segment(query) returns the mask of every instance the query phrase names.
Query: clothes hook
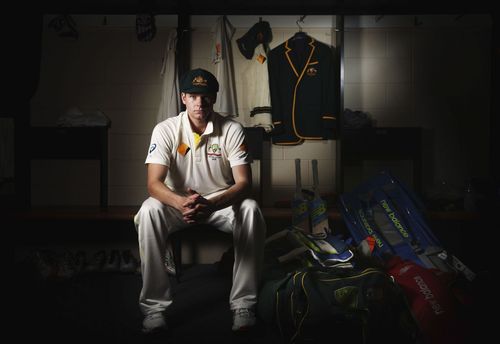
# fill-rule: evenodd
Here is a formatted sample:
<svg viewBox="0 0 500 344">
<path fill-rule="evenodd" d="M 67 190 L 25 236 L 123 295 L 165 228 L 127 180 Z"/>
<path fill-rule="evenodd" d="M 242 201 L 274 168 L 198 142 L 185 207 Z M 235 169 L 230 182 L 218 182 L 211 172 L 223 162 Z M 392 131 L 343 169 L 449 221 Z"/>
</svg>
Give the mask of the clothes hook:
<svg viewBox="0 0 500 344">
<path fill-rule="evenodd" d="M 298 26 L 299 30 L 299 32 L 302 32 L 302 28 L 299 23 L 299 19 L 298 21 L 297 19 L 296 24 Z"/>
<path fill-rule="evenodd" d="M 299 32 L 302 32 L 302 28 L 300 24 L 299 23 L 299 22 L 303 23 L 304 22 L 304 18 L 307 16 L 305 15 L 301 16 L 296 22 L 296 24 L 299 28 Z"/>
</svg>

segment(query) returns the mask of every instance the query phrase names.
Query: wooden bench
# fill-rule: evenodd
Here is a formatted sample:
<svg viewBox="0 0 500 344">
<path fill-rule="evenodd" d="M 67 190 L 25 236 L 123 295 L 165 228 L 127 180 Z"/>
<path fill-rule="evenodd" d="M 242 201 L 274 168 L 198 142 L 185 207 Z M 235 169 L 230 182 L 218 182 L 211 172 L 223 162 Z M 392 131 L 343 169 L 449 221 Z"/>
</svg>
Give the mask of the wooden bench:
<svg viewBox="0 0 500 344">
<path fill-rule="evenodd" d="M 132 242 L 136 243 L 137 237 L 133 222 L 134 215 L 139 211 L 139 206 L 112 206 L 104 207 L 36 207 L 25 209 L 7 211 L 3 228 L 9 228 L 8 235 L 12 236 L 16 248 L 24 245 L 55 244 L 63 245 L 88 243 L 93 245 L 107 243 L 115 245 L 117 241 L 123 240 L 128 243 Z M 441 212 L 433 211 L 426 214 L 431 227 L 447 246 L 455 247 L 452 251 L 459 254 L 468 239 L 467 233 L 482 221 L 480 214 L 460 211 L 453 211 Z M 264 207 L 262 209 L 268 228 L 268 236 L 283 229 L 291 223 L 292 212 L 290 208 L 274 208 Z M 196 263 L 198 256 L 199 230 L 178 232 L 183 234 L 182 241 L 176 243 L 178 249 L 183 244 L 189 248 L 191 261 Z M 333 208 L 328 210 L 329 219 L 335 233 L 349 234 L 343 222 L 342 215 L 338 209 Z M 201 237 L 213 241 L 224 240 L 226 244 L 231 245 L 230 236 L 222 232 L 213 230 L 204 232 Z M 181 259 L 181 251 L 177 249 L 175 260 L 178 266 L 182 268 Z"/>
<path fill-rule="evenodd" d="M 140 208 L 139 206 L 110 206 L 106 207 L 90 206 L 76 206 L 72 207 L 54 206 L 49 207 L 33 207 L 25 209 L 11 210 L 7 210 L 6 217 L 8 223 L 20 223 L 28 221 L 91 221 L 114 222 L 129 222 L 133 224 L 133 218 Z M 453 211 L 431 211 L 427 213 L 429 220 L 444 221 L 477 221 L 481 216 L 475 212 Z M 262 211 L 266 221 L 278 221 L 289 222 L 292 216 L 292 212 L 290 208 L 283 208 L 263 207 Z M 337 222 L 342 220 L 342 216 L 340 210 L 333 208 L 329 208 L 328 213 L 330 221 Z"/>
</svg>

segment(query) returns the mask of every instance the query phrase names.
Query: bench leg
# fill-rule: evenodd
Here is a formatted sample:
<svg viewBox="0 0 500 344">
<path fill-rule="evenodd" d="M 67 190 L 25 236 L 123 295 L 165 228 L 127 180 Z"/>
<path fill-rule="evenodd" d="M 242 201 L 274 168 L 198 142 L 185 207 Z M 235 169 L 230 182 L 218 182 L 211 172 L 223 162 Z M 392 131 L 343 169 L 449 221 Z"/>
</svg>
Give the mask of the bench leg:
<svg viewBox="0 0 500 344">
<path fill-rule="evenodd" d="M 180 239 L 178 238 L 172 238 L 171 243 L 172 248 L 172 252 L 175 268 L 175 273 L 176 281 L 180 283 L 180 277 L 182 273 L 182 243 Z"/>
</svg>

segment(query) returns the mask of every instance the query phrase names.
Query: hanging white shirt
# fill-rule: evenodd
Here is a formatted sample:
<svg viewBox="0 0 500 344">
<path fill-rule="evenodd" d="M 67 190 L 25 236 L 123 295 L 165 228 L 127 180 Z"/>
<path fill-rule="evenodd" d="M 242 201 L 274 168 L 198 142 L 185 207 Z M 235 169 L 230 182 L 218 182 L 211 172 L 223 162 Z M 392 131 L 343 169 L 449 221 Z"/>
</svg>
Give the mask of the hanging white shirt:
<svg viewBox="0 0 500 344">
<path fill-rule="evenodd" d="M 231 45 L 231 40 L 234 34 L 235 29 L 225 16 L 220 16 L 217 20 L 215 28 L 215 41 L 212 50 L 212 61 L 215 65 L 215 75 L 219 83 L 219 90 L 216 103 L 214 105 L 214 110 L 224 116 L 238 116 L 238 110 L 237 106 L 235 85 L 233 72 L 233 59 Z"/>
<path fill-rule="evenodd" d="M 240 62 L 240 71 L 238 74 L 241 78 L 241 91 L 244 96 L 243 101 L 242 108 L 251 110 L 249 114 L 250 118 L 246 118 L 244 122 L 252 124 L 251 126 L 264 128 L 266 132 L 270 132 L 275 127 L 272 123 L 268 68 L 266 54 L 263 45 L 259 44 L 255 49 L 253 58 L 251 60 L 245 59 Z"/>
<path fill-rule="evenodd" d="M 167 41 L 164 53 L 163 62 L 160 74 L 162 78 L 161 98 L 157 115 L 157 124 L 167 118 L 177 116 L 180 111 L 180 100 L 179 91 L 178 74 L 176 60 L 177 29 L 172 29 L 168 34 Z"/>
</svg>

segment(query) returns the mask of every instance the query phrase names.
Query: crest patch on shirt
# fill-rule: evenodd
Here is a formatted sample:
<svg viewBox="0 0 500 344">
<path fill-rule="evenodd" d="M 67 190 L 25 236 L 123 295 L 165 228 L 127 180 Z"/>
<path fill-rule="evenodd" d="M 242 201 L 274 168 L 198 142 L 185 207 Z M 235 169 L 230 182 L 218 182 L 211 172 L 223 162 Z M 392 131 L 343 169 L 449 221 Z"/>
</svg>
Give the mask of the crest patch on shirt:
<svg viewBox="0 0 500 344">
<path fill-rule="evenodd" d="M 221 147 L 219 146 L 220 145 L 215 143 L 207 146 L 207 156 L 213 160 L 220 159 L 221 157 Z"/>
<path fill-rule="evenodd" d="M 183 143 L 182 143 L 178 146 L 177 151 L 183 156 L 185 156 L 186 155 L 190 148 L 187 144 Z"/>
<path fill-rule="evenodd" d="M 217 144 L 210 144 L 212 145 L 208 145 L 208 153 L 211 154 L 216 154 L 220 155 L 221 149 L 221 147 Z"/>
</svg>

